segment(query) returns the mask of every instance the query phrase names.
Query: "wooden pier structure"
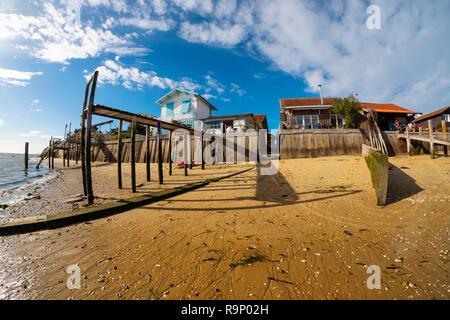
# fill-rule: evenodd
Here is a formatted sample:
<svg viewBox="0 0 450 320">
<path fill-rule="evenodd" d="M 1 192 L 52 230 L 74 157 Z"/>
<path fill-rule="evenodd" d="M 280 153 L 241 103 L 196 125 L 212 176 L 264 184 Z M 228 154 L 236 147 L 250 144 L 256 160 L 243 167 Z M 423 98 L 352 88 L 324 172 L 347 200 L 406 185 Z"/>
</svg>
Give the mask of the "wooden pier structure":
<svg viewBox="0 0 450 320">
<path fill-rule="evenodd" d="M 194 134 L 194 129 L 186 125 L 167 122 L 150 117 L 141 114 L 137 114 L 99 104 L 94 104 L 95 93 L 98 76 L 98 71 L 95 72 L 86 85 L 81 118 L 81 135 L 80 148 L 82 167 L 83 190 L 89 204 L 93 203 L 94 196 L 92 186 L 91 161 L 92 127 L 92 116 L 95 115 L 106 117 L 112 119 L 119 120 L 118 149 L 118 187 L 122 189 L 122 168 L 121 164 L 122 140 L 122 131 L 123 121 L 128 122 L 131 127 L 131 177 L 132 191 L 136 193 L 136 162 L 135 155 L 136 133 L 136 125 L 139 124 L 146 127 L 146 140 L 145 144 L 146 148 L 145 156 L 147 181 L 151 180 L 150 171 L 150 127 L 157 127 L 158 173 L 158 178 L 159 184 L 164 184 L 163 173 L 163 165 L 162 142 L 161 136 L 163 128 L 169 131 L 169 159 L 171 157 L 171 150 L 172 132 L 179 129 L 183 129 L 185 133 L 183 137 L 185 144 L 184 155 L 185 153 L 185 175 L 188 175 L 187 166 L 192 163 L 191 156 L 188 156 L 186 150 L 191 150 L 191 139 L 187 137 Z M 169 161 L 169 175 L 172 175 L 172 162 L 171 159 Z M 204 168 L 203 151 L 201 153 L 202 170 Z M 203 134 L 201 134 L 201 140 L 203 143 Z"/>
<path fill-rule="evenodd" d="M 410 132 L 410 130 L 406 127 L 406 133 L 397 135 L 399 138 L 406 139 L 407 147 L 407 153 L 410 154 L 411 148 L 411 140 L 425 142 L 430 145 L 430 155 L 433 160 L 435 156 L 435 145 L 443 145 L 444 149 L 444 154 L 447 158 L 448 154 L 448 146 L 450 146 L 450 140 L 447 134 L 445 121 L 442 121 L 442 132 L 440 136 L 438 132 L 433 132 L 433 128 L 431 120 L 428 120 L 428 134 L 425 136 L 421 126 L 418 133 L 414 132 Z"/>
</svg>

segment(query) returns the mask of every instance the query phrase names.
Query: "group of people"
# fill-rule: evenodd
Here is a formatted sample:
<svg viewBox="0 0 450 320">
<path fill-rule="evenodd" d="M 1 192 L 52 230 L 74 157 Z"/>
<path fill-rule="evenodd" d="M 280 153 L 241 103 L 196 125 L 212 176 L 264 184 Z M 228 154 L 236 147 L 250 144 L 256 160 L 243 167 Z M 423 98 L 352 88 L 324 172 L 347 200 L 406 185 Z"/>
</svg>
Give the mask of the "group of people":
<svg viewBox="0 0 450 320">
<path fill-rule="evenodd" d="M 394 125 L 396 129 L 399 133 L 404 133 L 406 129 L 407 126 L 410 132 L 415 131 L 416 125 L 414 122 L 410 122 L 405 126 L 406 125 L 401 126 L 398 120 L 395 120 L 394 123 Z M 422 125 L 420 124 L 417 126 L 419 127 Z"/>
</svg>

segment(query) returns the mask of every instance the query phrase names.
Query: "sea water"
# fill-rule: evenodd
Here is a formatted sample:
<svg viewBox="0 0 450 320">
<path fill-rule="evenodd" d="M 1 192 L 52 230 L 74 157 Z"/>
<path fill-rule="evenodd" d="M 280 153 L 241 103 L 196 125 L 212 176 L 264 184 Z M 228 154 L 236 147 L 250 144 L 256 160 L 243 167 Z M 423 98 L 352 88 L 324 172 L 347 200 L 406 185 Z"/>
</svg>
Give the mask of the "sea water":
<svg viewBox="0 0 450 320">
<path fill-rule="evenodd" d="M 24 161 L 24 155 L 22 154 L 0 153 L 0 205 L 6 205 L 10 206 L 19 202 L 31 196 L 31 194 L 52 178 L 56 176 L 56 173 L 50 171 L 46 162 L 42 162 L 39 169 L 35 168 L 40 158 L 36 155 L 30 155 L 29 157 L 28 170 L 25 170 Z"/>
</svg>

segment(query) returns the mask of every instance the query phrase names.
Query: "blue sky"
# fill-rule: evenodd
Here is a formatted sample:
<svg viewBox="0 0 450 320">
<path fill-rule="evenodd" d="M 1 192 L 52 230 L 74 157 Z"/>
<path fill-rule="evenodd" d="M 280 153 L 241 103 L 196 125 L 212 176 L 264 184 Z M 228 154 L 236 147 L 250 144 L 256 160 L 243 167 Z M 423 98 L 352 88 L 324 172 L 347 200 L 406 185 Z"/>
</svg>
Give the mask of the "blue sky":
<svg viewBox="0 0 450 320">
<path fill-rule="evenodd" d="M 100 82 L 95 102 L 131 111 L 159 115 L 161 110 L 154 102 L 174 87 L 197 91 L 219 109 L 218 114 L 250 112 L 267 115 L 270 128 L 277 129 L 279 119 L 279 98 L 318 96 L 317 84 L 322 83 L 325 96 L 344 96 L 356 91 L 363 102 L 393 103 L 425 113 L 450 104 L 450 54 L 448 36 L 450 32 L 450 1 L 355 1 L 351 0 L 333 1 L 272 0 L 247 1 L 221 0 L 135 0 L 86 0 L 22 1 L 2 0 L 0 6 L 0 152 L 22 152 L 25 141 L 30 141 L 31 152 L 40 152 L 51 136 L 63 136 L 65 123 L 71 120 L 73 128 L 78 127 L 86 78 L 97 68 L 100 72 Z M 367 9 L 371 4 L 380 7 L 380 29 L 367 29 Z"/>
</svg>

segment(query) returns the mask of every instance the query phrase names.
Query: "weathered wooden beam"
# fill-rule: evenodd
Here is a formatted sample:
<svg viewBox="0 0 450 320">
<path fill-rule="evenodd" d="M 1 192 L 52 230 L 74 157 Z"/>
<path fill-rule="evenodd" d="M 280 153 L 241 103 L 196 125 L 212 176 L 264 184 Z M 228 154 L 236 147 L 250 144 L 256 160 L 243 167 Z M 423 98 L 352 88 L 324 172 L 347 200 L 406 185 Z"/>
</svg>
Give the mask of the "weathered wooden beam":
<svg viewBox="0 0 450 320">
<path fill-rule="evenodd" d="M 136 130 L 136 120 L 134 116 L 131 125 L 131 176 L 132 192 L 135 193 L 136 191 L 136 171 L 135 150 Z"/>
<path fill-rule="evenodd" d="M 51 168 L 51 143 L 52 139 L 51 141 L 52 137 L 49 142 L 48 153 L 48 167 L 50 171 Z"/>
<path fill-rule="evenodd" d="M 145 151 L 146 169 L 146 175 L 147 181 L 150 181 L 151 177 L 150 156 L 150 126 L 148 125 L 146 125 L 146 147 Z"/>
<path fill-rule="evenodd" d="M 94 199 L 93 191 L 92 186 L 91 163 L 91 142 L 92 116 L 92 112 L 94 101 L 96 85 L 97 80 L 98 76 L 98 71 L 95 71 L 90 92 L 90 97 L 87 111 L 86 140 L 86 184 L 87 190 L 88 204 L 92 204 Z"/>
<path fill-rule="evenodd" d="M 122 159 L 122 129 L 123 121 L 121 120 L 119 120 L 118 139 L 118 154 L 117 158 L 118 178 L 118 188 L 121 189 L 122 189 L 122 171 L 121 167 Z"/>
<path fill-rule="evenodd" d="M 171 177 L 172 173 L 172 131 L 170 131 L 169 134 L 169 148 L 168 146 L 169 152 L 169 174 Z"/>
<path fill-rule="evenodd" d="M 434 147 L 433 134 L 433 130 L 432 121 L 430 120 L 428 120 L 429 139 L 430 141 L 430 153 L 431 159 L 434 159 Z"/>
<path fill-rule="evenodd" d="M 25 164 L 25 170 L 28 170 L 28 156 L 29 146 L 29 142 L 25 142 L 25 160 L 24 158 Z"/>
<path fill-rule="evenodd" d="M 186 134 L 183 136 L 184 148 L 183 152 L 184 156 L 184 175 L 187 176 L 188 176 L 188 155 L 187 157 L 188 151 L 188 144 L 187 139 L 188 135 Z"/>
<path fill-rule="evenodd" d="M 67 149 L 67 167 L 70 167 L 70 143 L 69 146 Z"/>
<path fill-rule="evenodd" d="M 406 133 L 407 139 L 406 137 L 407 147 L 407 151 L 408 155 L 410 155 L 411 147 L 411 145 L 410 132 L 408 127 L 406 127 Z"/>
<path fill-rule="evenodd" d="M 53 139 L 52 137 L 51 150 L 51 166 L 53 170 L 54 168 L 54 147 L 55 141 L 54 143 Z"/>
<path fill-rule="evenodd" d="M 159 180 L 159 184 L 163 184 L 163 165 L 162 152 L 162 148 L 161 131 L 162 131 L 161 127 L 161 123 L 158 119 L 158 128 L 157 137 L 158 157 L 158 168 Z"/>
<path fill-rule="evenodd" d="M 205 164 L 203 152 L 204 150 L 204 137 L 203 132 L 201 132 L 200 147 L 201 163 L 201 169 L 204 170 L 205 168 Z"/>
<path fill-rule="evenodd" d="M 441 124 L 442 130 L 442 140 L 446 140 L 447 135 L 446 122 L 445 120 L 442 120 Z M 445 157 L 448 157 L 448 146 L 446 145 L 444 145 L 444 153 Z"/>
<path fill-rule="evenodd" d="M 422 130 L 423 130 L 421 125 L 419 128 L 419 135 L 422 135 Z"/>
</svg>

